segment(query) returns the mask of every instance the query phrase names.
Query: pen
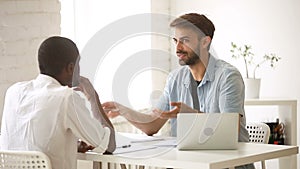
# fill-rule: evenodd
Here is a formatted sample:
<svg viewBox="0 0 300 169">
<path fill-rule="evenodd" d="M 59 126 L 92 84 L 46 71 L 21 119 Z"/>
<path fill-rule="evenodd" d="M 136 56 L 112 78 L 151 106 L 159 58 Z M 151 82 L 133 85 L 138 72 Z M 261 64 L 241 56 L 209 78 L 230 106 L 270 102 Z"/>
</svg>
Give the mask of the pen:
<svg viewBox="0 0 300 169">
<path fill-rule="evenodd" d="M 128 148 L 132 146 L 129 144 L 127 145 L 119 146 L 116 148 Z"/>
</svg>

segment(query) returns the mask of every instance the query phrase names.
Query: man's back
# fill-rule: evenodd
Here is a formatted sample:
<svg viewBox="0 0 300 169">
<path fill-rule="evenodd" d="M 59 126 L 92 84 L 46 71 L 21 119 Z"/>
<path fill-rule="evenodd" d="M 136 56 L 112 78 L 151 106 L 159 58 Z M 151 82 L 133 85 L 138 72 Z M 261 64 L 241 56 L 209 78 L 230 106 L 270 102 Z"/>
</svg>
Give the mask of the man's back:
<svg viewBox="0 0 300 169">
<path fill-rule="evenodd" d="M 49 157 L 54 168 L 58 169 L 71 168 L 76 168 L 76 161 L 77 139 L 71 130 L 72 126 L 80 127 L 80 121 L 89 118 L 87 117 L 76 117 L 82 115 L 82 112 L 76 110 L 74 103 L 84 106 L 85 102 L 78 94 L 74 94 L 72 89 L 66 86 L 62 86 L 54 79 L 48 76 L 43 75 L 39 75 L 37 79 L 27 82 L 18 83 L 9 88 L 6 95 L 6 100 L 2 119 L 1 138 L 1 149 L 16 150 L 36 150 L 45 152 Z M 90 124 L 99 130 L 102 128 L 98 121 L 94 120 L 94 124 Z M 86 130 L 92 129 L 87 124 Z M 89 116 L 88 111 L 85 113 Z"/>
</svg>

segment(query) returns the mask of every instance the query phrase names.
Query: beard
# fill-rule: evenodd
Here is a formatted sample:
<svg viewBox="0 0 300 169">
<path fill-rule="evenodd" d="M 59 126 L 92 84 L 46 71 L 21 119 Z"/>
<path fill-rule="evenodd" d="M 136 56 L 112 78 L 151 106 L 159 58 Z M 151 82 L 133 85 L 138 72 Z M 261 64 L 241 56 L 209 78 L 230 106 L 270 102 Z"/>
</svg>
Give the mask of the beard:
<svg viewBox="0 0 300 169">
<path fill-rule="evenodd" d="M 182 51 L 183 50 L 178 50 L 177 53 L 181 53 L 186 55 L 188 57 L 185 60 L 181 59 L 179 59 L 179 64 L 182 66 L 187 65 L 192 66 L 190 65 L 194 65 L 200 61 L 200 56 L 199 52 L 200 54 L 199 50 L 200 52 L 199 48 L 196 48 L 197 53 L 193 51 L 192 52 Z"/>
</svg>

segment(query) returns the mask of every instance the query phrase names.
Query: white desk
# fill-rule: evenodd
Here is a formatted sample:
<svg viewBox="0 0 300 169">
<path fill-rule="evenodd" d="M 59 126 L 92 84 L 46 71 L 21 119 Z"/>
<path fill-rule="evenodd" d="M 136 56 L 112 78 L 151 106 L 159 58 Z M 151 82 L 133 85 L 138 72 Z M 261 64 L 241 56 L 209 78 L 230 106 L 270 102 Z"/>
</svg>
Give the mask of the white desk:
<svg viewBox="0 0 300 169">
<path fill-rule="evenodd" d="M 114 163 L 129 164 L 149 166 L 181 168 L 187 168 L 216 169 L 227 168 L 254 162 L 288 156 L 295 156 L 298 152 L 298 146 L 285 146 L 264 144 L 244 143 L 239 143 L 239 147 L 238 150 L 209 150 L 187 151 L 179 151 L 175 148 L 166 148 L 161 147 L 153 149 L 146 150 L 123 154 L 117 155 L 86 154 L 78 153 L 78 160 L 87 160 L 95 162 L 105 162 Z M 297 166 L 292 166 L 291 169 L 297 168 Z"/>
</svg>

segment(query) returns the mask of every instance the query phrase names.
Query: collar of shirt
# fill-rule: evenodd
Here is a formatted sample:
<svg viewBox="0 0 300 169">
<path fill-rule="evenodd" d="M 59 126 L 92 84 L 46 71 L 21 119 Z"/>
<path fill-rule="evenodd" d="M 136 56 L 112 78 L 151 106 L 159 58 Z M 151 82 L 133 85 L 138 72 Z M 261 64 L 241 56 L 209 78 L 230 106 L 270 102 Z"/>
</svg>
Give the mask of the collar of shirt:
<svg viewBox="0 0 300 169">
<path fill-rule="evenodd" d="M 48 82 L 54 84 L 61 85 L 57 80 L 52 77 L 48 75 L 43 74 L 39 74 L 36 79 L 37 82 Z"/>
<path fill-rule="evenodd" d="M 203 78 L 201 83 L 200 84 L 201 86 L 205 84 L 208 81 L 213 81 L 215 77 L 215 67 L 217 59 L 214 56 L 210 55 L 208 65 L 206 69 L 206 71 L 204 75 L 204 78 Z M 190 76 L 186 76 L 184 80 L 184 84 L 186 88 L 188 88 L 191 82 Z M 186 71 L 190 71 L 185 73 L 189 73 L 191 71 L 188 69 L 186 69 Z"/>
</svg>

